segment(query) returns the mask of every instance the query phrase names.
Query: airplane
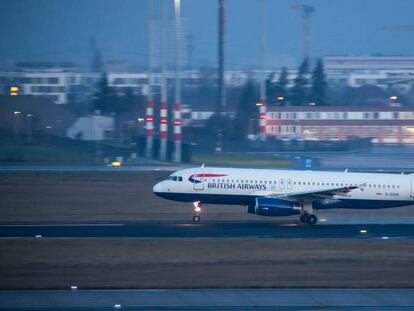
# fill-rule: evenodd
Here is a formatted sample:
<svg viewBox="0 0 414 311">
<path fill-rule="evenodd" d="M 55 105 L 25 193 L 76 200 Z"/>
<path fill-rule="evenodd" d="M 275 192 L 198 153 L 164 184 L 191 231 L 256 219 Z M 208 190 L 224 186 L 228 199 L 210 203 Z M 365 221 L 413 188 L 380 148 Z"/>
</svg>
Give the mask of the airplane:
<svg viewBox="0 0 414 311">
<path fill-rule="evenodd" d="M 390 208 L 414 204 L 414 174 L 360 173 L 344 171 L 340 172 L 285 170 L 227 168 L 201 166 L 197 168 L 189 168 L 176 171 L 166 179 L 156 184 L 153 188 L 154 194 L 165 199 L 183 202 L 193 202 L 194 211 L 193 222 L 199 222 L 203 204 L 216 204 L 239 205 L 247 206 L 247 212 L 255 215 L 279 217 L 284 216 L 299 215 L 300 222 L 314 226 L 319 221 L 314 210 L 339 208 L 362 209 Z"/>
</svg>

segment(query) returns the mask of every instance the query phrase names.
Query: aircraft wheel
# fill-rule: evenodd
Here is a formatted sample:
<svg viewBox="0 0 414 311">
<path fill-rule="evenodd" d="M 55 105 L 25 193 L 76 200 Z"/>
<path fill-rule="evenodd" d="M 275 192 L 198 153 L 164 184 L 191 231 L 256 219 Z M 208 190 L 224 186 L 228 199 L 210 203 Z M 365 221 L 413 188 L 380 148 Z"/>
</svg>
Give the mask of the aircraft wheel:
<svg viewBox="0 0 414 311">
<path fill-rule="evenodd" d="M 309 225 L 314 225 L 316 224 L 318 220 L 316 216 L 311 214 L 312 215 L 308 215 L 306 221 Z"/>
<path fill-rule="evenodd" d="M 300 222 L 303 223 L 307 223 L 307 219 L 309 215 L 306 213 L 302 213 L 304 214 L 301 214 L 300 218 Z"/>
<path fill-rule="evenodd" d="M 193 216 L 192 220 L 194 220 L 192 221 L 196 223 L 200 222 L 200 216 L 196 215 L 194 216 Z"/>
</svg>

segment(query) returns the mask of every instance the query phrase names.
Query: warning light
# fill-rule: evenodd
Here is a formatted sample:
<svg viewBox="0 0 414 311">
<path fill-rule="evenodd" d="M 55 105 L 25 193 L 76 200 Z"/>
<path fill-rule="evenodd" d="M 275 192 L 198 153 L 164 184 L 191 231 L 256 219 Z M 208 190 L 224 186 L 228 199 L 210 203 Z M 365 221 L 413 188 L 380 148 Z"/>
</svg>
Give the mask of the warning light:
<svg viewBox="0 0 414 311">
<path fill-rule="evenodd" d="M 18 86 L 11 86 L 10 89 L 10 95 L 13 96 L 18 96 L 19 94 L 19 90 L 20 90 Z"/>
</svg>

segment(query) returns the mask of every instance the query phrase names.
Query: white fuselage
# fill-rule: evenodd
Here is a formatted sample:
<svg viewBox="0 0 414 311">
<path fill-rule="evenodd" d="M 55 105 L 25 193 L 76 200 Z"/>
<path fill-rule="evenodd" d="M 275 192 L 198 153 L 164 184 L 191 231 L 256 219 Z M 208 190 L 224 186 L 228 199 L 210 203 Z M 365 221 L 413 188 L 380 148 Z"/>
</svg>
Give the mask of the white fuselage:
<svg viewBox="0 0 414 311">
<path fill-rule="evenodd" d="M 414 191 L 413 187 L 414 175 L 404 175 L 377 173 L 361 173 L 287 170 L 252 169 L 217 168 L 197 168 L 185 169 L 175 172 L 167 179 L 155 185 L 153 190 L 158 196 L 177 201 L 191 202 L 198 201 L 204 203 L 252 205 L 256 197 L 264 197 L 275 194 L 279 195 L 304 192 L 316 192 L 328 189 L 351 186 L 358 186 L 345 195 L 335 196 L 332 199 L 337 199 L 344 203 L 341 207 L 350 208 L 376 208 L 393 207 L 405 205 L 410 205 L 413 200 Z"/>
</svg>

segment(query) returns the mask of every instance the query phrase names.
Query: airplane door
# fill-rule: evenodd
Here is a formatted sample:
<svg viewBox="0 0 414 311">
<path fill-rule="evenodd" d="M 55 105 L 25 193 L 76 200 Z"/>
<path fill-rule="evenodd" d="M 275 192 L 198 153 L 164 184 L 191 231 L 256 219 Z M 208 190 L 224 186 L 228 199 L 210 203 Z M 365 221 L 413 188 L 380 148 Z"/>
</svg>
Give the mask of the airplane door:
<svg viewBox="0 0 414 311">
<path fill-rule="evenodd" d="M 204 181 L 203 174 L 199 172 L 194 172 L 196 173 L 192 175 L 193 183 L 193 189 L 196 190 L 204 190 Z"/>
<path fill-rule="evenodd" d="M 414 197 L 414 178 L 411 178 L 411 192 L 410 196 L 413 197 Z"/>
<path fill-rule="evenodd" d="M 285 189 L 285 180 L 283 179 L 281 179 L 279 183 L 280 190 L 281 189 Z"/>
</svg>

